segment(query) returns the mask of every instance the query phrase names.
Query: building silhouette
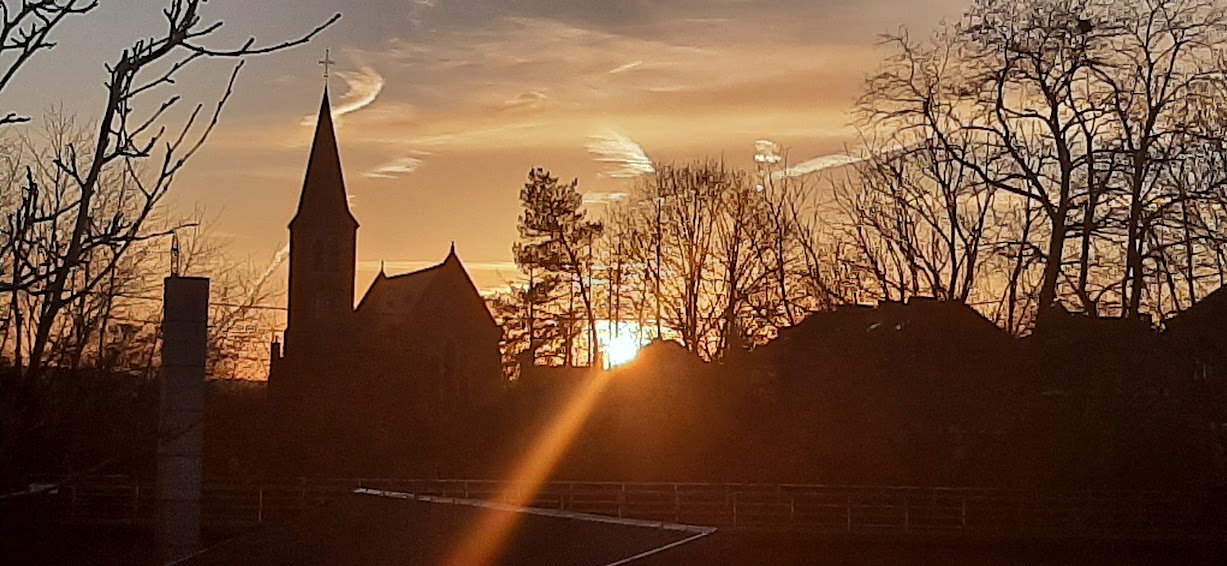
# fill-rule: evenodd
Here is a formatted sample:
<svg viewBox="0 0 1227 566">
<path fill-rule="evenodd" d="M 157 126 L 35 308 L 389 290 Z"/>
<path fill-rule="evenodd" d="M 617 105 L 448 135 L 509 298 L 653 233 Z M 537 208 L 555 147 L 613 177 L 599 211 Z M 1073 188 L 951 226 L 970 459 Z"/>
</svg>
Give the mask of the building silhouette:
<svg viewBox="0 0 1227 566">
<path fill-rule="evenodd" d="M 288 313 L 284 343 L 272 343 L 268 395 L 278 438 L 275 468 L 296 474 L 445 474 L 444 448 L 459 441 L 467 416 L 491 401 L 503 386 L 498 343 L 502 333 L 453 247 L 441 264 L 412 273 L 390 276 L 381 271 L 354 308 L 357 221 L 350 211 L 328 94 L 325 88 L 297 212 L 289 224 L 290 236 Z"/>
</svg>

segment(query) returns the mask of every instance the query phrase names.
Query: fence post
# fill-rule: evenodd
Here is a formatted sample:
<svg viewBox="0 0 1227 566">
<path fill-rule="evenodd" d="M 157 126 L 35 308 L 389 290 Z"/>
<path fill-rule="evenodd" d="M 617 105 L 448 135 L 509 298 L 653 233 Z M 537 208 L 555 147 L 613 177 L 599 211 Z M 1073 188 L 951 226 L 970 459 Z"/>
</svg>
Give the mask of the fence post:
<svg viewBox="0 0 1227 566">
<path fill-rule="evenodd" d="M 140 499 L 140 485 L 138 480 L 134 487 L 133 510 L 133 521 L 135 522 L 139 521 Z"/>
<path fill-rule="evenodd" d="M 1024 493 L 1020 493 L 1018 497 L 1017 505 L 1016 518 L 1020 533 L 1025 527 L 1029 522 L 1026 513 L 1026 496 Z"/>
<path fill-rule="evenodd" d="M 789 516 L 789 523 L 795 523 L 795 495 L 790 495 L 789 500 L 789 507 L 790 511 Z"/>
<path fill-rule="evenodd" d="M 258 494 L 257 517 L 257 523 L 263 523 L 263 488 L 258 486 Z"/>
<path fill-rule="evenodd" d="M 852 494 L 849 492 L 846 497 L 846 521 L 847 531 L 851 534 L 853 525 L 852 514 Z"/>
<path fill-rule="evenodd" d="M 676 523 L 680 523 L 680 494 L 678 484 L 674 482 L 673 487 L 673 499 L 674 521 Z"/>
<path fill-rule="evenodd" d="M 905 492 L 904 495 L 904 533 L 910 533 L 910 495 Z"/>
<path fill-rule="evenodd" d="M 967 495 L 963 494 L 961 497 L 961 528 L 966 530 L 967 524 Z"/>
<path fill-rule="evenodd" d="M 731 492 L 732 512 L 732 525 L 733 529 L 736 529 L 738 525 L 738 511 L 737 504 L 738 500 L 736 491 Z"/>
<path fill-rule="evenodd" d="M 619 518 L 623 518 L 625 516 L 624 509 L 626 502 L 626 483 L 622 483 L 618 498 L 618 514 Z"/>
</svg>

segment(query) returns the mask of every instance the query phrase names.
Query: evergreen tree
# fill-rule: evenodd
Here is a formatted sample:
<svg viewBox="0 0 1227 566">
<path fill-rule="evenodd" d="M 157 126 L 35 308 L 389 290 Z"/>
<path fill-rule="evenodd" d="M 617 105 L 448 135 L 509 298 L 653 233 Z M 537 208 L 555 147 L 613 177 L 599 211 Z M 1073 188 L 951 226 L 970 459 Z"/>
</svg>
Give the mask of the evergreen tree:
<svg viewBox="0 0 1227 566">
<path fill-rule="evenodd" d="M 586 211 L 582 210 L 582 197 L 577 189 L 578 180 L 562 183 L 543 168 L 533 168 L 528 175 L 528 180 L 519 194 L 523 210 L 518 225 L 521 240 L 512 247 L 516 263 L 531 278 L 523 299 L 529 350 L 535 361 L 540 343 L 536 329 L 549 324 L 549 313 L 562 313 L 563 330 L 566 340 L 565 356 L 567 365 L 574 361 L 573 342 L 574 327 L 581 311 L 587 323 L 588 338 L 587 359 L 591 364 L 596 352 L 596 318 L 592 288 L 592 245 L 603 234 L 603 224 L 588 220 Z"/>
</svg>

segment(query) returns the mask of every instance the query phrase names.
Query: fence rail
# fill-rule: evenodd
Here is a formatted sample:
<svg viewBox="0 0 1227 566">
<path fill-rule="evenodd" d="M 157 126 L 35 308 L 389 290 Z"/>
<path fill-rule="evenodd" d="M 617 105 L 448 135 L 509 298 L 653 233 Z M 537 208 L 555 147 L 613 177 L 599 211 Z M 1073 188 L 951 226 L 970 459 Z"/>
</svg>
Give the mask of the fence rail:
<svg viewBox="0 0 1227 566">
<path fill-rule="evenodd" d="M 1206 494 L 1149 492 L 1034 492 L 987 489 L 853 486 L 665 483 L 548 482 L 526 497 L 530 506 L 623 517 L 742 529 L 804 530 L 814 532 L 916 536 L 954 536 L 1154 539 L 1227 538 L 1227 515 L 1222 496 Z M 242 527 L 289 519 L 309 509 L 347 495 L 360 486 L 415 494 L 472 499 L 494 499 L 505 490 L 528 490 L 530 486 L 483 480 L 304 479 L 296 481 L 263 484 L 213 481 L 204 485 L 201 504 L 202 522 L 211 527 Z M 158 496 L 154 484 L 121 476 L 60 483 L 51 501 L 58 521 L 93 524 L 139 524 L 152 519 Z"/>
</svg>

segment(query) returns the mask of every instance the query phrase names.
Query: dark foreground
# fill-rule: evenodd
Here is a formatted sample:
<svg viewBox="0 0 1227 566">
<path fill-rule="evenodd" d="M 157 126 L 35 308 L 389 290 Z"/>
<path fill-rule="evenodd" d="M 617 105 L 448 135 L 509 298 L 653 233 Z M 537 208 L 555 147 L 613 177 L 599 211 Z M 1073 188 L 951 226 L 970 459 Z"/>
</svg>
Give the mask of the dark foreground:
<svg viewBox="0 0 1227 566">
<path fill-rule="evenodd" d="M 936 565 L 966 564 L 979 566 L 1070 565 L 1227 565 L 1227 555 L 1222 544 L 1158 542 L 1063 542 L 948 539 L 944 540 L 896 540 L 890 541 L 834 536 L 815 536 L 802 533 L 755 533 L 720 531 L 709 536 L 634 563 L 640 565 L 690 564 L 710 566 L 718 564 L 758 564 L 843 566 Z"/>
<path fill-rule="evenodd" d="M 1106 541 L 952 537 L 894 537 L 786 531 L 721 530 L 695 539 L 695 532 L 570 518 L 515 513 L 516 526 L 502 548 L 500 564 L 613 564 L 689 538 L 694 540 L 633 560 L 632 564 L 807 564 L 830 565 L 956 564 L 997 565 L 1062 564 L 1227 564 L 1227 546 L 1220 540 Z M 450 557 L 457 543 L 486 513 L 511 514 L 476 507 L 354 494 L 295 521 L 252 528 L 209 531 L 203 537 L 206 550 L 185 563 L 204 564 L 440 564 Z M 62 527 L 7 515 L 1 518 L 0 564 L 157 564 L 154 539 L 148 528 L 88 526 Z"/>
<path fill-rule="evenodd" d="M 796 564 L 865 566 L 906 564 L 925 565 L 967 564 L 972 565 L 1048 565 L 1052 564 L 1125 565 L 1227 565 L 1227 554 L 1221 545 L 1123 542 L 1111 543 L 1066 543 L 945 541 L 940 542 L 851 540 L 791 534 L 738 533 L 719 531 L 712 535 L 634 562 L 645 566 L 683 564 L 714 566 L 718 564 Z M 29 537 L 11 538 L 6 532 L 0 562 L 7 565 L 32 564 L 107 564 L 156 564 L 152 535 L 130 529 L 77 529 L 43 529 Z M 198 563 L 271 564 L 387 564 L 395 561 L 363 561 L 357 556 L 335 562 L 320 556 L 301 554 L 294 560 L 267 562 L 265 556 L 242 555 L 240 545 Z M 427 557 L 414 554 L 412 539 L 404 539 L 407 559 L 400 564 L 429 564 Z M 214 543 L 220 542 L 217 536 L 207 537 Z"/>
</svg>

